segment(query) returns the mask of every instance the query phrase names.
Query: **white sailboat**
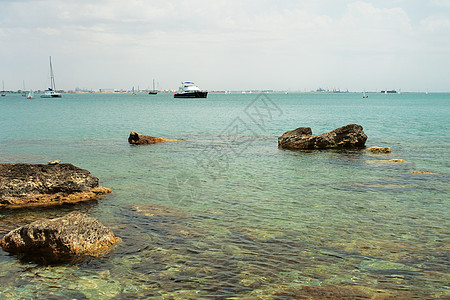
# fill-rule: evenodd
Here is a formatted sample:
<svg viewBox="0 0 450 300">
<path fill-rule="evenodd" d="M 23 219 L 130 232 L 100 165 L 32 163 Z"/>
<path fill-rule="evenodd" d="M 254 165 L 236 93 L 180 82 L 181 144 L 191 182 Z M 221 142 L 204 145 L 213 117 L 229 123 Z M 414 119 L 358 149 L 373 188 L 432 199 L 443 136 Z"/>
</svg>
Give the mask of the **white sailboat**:
<svg viewBox="0 0 450 300">
<path fill-rule="evenodd" d="M 3 87 L 2 91 L 1 96 L 6 96 L 6 93 L 4 87 L 4 81 L 2 80 Z"/>
<path fill-rule="evenodd" d="M 56 90 L 54 76 L 52 67 L 51 56 L 50 57 L 50 88 L 49 88 L 39 97 L 44 98 L 61 98 L 62 96 L 60 93 L 56 92 Z"/>
<path fill-rule="evenodd" d="M 363 98 L 368 98 L 368 95 L 366 95 L 366 91 L 364 90 L 363 94 Z"/>
<path fill-rule="evenodd" d="M 27 99 L 33 99 L 34 98 L 34 94 L 32 90 L 30 88 L 30 90 L 27 96 Z"/>
</svg>

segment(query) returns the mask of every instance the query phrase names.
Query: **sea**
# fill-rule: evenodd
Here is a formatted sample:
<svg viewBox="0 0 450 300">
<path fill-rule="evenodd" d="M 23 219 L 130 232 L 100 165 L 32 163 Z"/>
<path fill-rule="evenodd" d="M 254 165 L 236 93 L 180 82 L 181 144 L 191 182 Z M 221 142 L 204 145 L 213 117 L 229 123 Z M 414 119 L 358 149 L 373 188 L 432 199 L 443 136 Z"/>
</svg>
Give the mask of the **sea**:
<svg viewBox="0 0 450 300">
<path fill-rule="evenodd" d="M 172 94 L 64 94 L 62 99 L 32 99 L 10 94 L 0 99 L 0 163 L 46 163 L 51 160 L 59 160 L 88 170 L 99 179 L 101 185 L 112 189 L 112 194 L 84 203 L 45 208 L 0 210 L 0 239 L 11 230 L 40 219 L 60 217 L 72 211 L 80 211 L 96 218 L 122 239 L 109 253 L 58 264 L 43 264 L 22 260 L 0 249 L 0 299 L 355 299 L 450 299 L 450 221 L 450 93 L 407 93 L 398 94 L 369 93 L 367 99 L 358 93 L 210 93 L 206 99 L 174 99 Z M 377 154 L 359 150 L 294 151 L 279 149 L 278 139 L 284 132 L 301 127 L 311 127 L 313 134 L 321 134 L 351 123 L 362 125 L 368 138 L 365 146 L 391 147 L 392 153 Z M 128 136 L 132 131 L 147 135 L 178 140 L 157 144 L 136 146 L 128 144 Z"/>
</svg>

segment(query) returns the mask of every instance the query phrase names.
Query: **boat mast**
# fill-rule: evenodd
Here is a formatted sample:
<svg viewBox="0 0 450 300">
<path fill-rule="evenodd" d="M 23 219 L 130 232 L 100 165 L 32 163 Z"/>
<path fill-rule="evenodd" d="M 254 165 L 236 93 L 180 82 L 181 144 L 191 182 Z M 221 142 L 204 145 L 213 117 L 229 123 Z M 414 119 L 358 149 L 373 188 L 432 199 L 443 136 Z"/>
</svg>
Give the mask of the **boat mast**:
<svg viewBox="0 0 450 300">
<path fill-rule="evenodd" d="M 53 90 L 56 90 L 54 76 L 52 67 L 51 56 L 49 57 L 50 61 L 50 75 L 51 79 L 50 77 L 51 83 L 50 81 L 51 85 L 51 89 Z"/>
</svg>

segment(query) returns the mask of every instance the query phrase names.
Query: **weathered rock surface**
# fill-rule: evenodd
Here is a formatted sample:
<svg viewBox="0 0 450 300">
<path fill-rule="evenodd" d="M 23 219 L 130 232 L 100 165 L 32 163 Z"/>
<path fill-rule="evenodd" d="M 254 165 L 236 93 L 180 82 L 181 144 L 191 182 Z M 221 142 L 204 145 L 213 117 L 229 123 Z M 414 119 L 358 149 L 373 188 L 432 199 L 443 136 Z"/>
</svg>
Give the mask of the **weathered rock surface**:
<svg viewBox="0 0 450 300">
<path fill-rule="evenodd" d="M 43 206 L 56 205 L 64 203 L 72 203 L 94 199 L 111 192 L 111 190 L 99 185 L 99 181 L 97 177 L 92 176 L 90 172 L 84 169 L 79 168 L 71 164 L 59 164 L 51 165 L 17 163 L 7 164 L 0 164 L 0 208 L 10 207 Z"/>
<path fill-rule="evenodd" d="M 355 124 L 350 124 L 334 130 L 330 132 L 315 136 L 312 133 L 311 128 L 307 127 L 301 127 L 291 131 L 285 132 L 282 136 L 278 138 L 278 145 L 282 148 L 294 150 L 312 150 L 348 148 L 364 148 L 367 137 L 363 131 L 362 126 Z"/>
<path fill-rule="evenodd" d="M 96 219 L 79 212 L 72 212 L 60 218 L 40 220 L 16 229 L 10 232 L 4 236 L 0 243 L 3 250 L 19 256 L 21 258 L 25 258 L 35 260 L 41 262 L 49 262 L 62 261 L 76 257 L 86 255 L 98 255 L 107 251 L 120 240 L 112 232 Z"/>
<path fill-rule="evenodd" d="M 152 144 L 170 141 L 180 141 L 177 139 L 168 139 L 156 137 L 145 135 L 140 134 L 135 132 L 131 132 L 128 141 L 131 144 Z"/>
<path fill-rule="evenodd" d="M 368 148 L 367 147 L 366 151 L 374 153 L 391 153 L 391 149 L 388 147 L 379 147 L 376 146 Z"/>
</svg>

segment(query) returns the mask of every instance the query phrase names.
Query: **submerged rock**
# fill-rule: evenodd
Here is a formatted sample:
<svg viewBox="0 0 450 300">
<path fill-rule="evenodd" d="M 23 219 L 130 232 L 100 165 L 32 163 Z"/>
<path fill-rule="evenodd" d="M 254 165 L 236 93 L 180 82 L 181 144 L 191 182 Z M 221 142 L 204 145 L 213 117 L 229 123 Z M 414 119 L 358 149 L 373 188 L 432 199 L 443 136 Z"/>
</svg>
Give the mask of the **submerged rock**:
<svg viewBox="0 0 450 300">
<path fill-rule="evenodd" d="M 379 147 L 376 146 L 368 148 L 367 147 L 366 151 L 374 153 L 391 153 L 391 149 L 388 147 Z"/>
<path fill-rule="evenodd" d="M 373 163 L 406 163 L 408 162 L 403 159 L 392 159 L 388 160 L 369 160 L 366 162 Z"/>
<path fill-rule="evenodd" d="M 4 236 L 0 243 L 1 247 L 6 251 L 17 255 L 21 258 L 25 258 L 42 262 L 48 262 L 63 261 L 75 257 L 85 255 L 98 255 L 107 251 L 120 240 L 112 231 L 107 228 L 96 219 L 79 212 L 72 212 L 61 218 L 40 220 L 16 229 Z"/>
<path fill-rule="evenodd" d="M 167 139 L 156 137 L 145 135 L 140 134 L 135 132 L 131 132 L 128 141 L 131 144 L 152 144 L 164 142 L 169 141 L 180 141 L 177 139 Z"/>
<path fill-rule="evenodd" d="M 59 164 L 51 165 L 37 164 L 15 163 L 7 164 L 0 164 L 0 208 L 9 207 L 13 208 L 17 207 L 58 205 L 65 203 L 72 203 L 94 199 L 111 192 L 111 190 L 99 185 L 99 179 L 91 175 L 89 171 L 77 167 L 71 164 Z"/>
<path fill-rule="evenodd" d="M 427 171 L 412 171 L 413 174 L 420 174 L 435 175 L 439 175 L 440 173 L 433 172 Z"/>
<path fill-rule="evenodd" d="M 334 130 L 330 132 L 315 136 L 312 135 L 311 127 L 301 127 L 291 131 L 285 132 L 282 136 L 278 138 L 278 145 L 282 148 L 294 150 L 312 150 L 348 148 L 364 148 L 367 137 L 363 131 L 362 126 L 355 124 L 350 124 Z"/>
</svg>

